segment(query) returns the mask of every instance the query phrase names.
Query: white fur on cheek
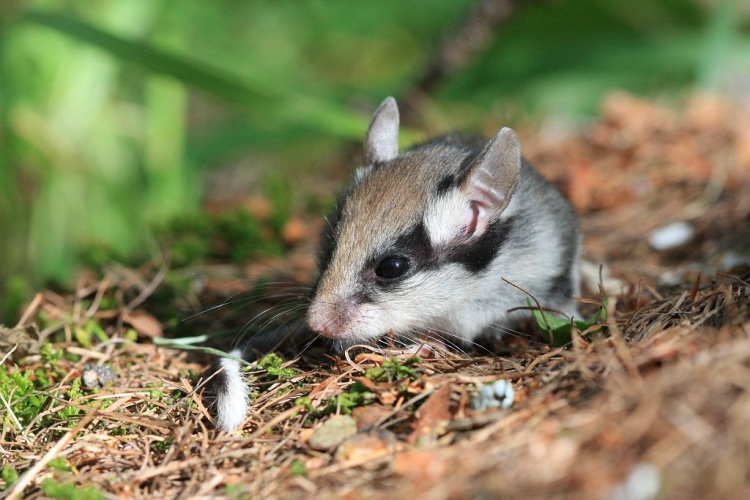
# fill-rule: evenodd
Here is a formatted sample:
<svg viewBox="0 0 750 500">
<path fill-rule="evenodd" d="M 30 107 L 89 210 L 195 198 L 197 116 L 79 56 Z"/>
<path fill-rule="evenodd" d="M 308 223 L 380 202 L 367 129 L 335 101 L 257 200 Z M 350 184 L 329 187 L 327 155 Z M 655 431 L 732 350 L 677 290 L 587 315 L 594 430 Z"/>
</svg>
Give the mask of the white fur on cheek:
<svg viewBox="0 0 750 500">
<path fill-rule="evenodd" d="M 241 366 L 238 361 L 223 357 L 219 362 L 222 372 L 218 376 L 222 377 L 224 383 L 219 389 L 216 396 L 217 428 L 227 432 L 236 430 L 244 422 L 249 404 L 249 388 L 241 373 Z M 242 351 L 234 350 L 229 353 L 236 357 L 242 357 Z"/>
<path fill-rule="evenodd" d="M 454 310 L 460 307 L 466 299 L 466 287 L 462 286 L 467 280 L 467 273 L 458 265 L 448 265 L 437 271 L 425 271 L 401 283 L 402 292 L 388 292 L 385 296 L 370 303 L 360 305 L 357 310 L 358 321 L 352 323 L 345 338 L 366 341 L 386 335 L 391 330 L 398 335 L 418 329 L 443 328 Z M 462 337 L 463 331 L 452 332 Z"/>
</svg>

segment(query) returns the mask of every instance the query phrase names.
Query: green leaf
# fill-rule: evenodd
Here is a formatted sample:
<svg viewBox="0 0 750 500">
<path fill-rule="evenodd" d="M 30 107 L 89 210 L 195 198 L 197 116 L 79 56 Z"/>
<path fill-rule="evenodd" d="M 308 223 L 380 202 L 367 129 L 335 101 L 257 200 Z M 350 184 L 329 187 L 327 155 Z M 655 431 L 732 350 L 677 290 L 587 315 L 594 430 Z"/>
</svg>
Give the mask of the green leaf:
<svg viewBox="0 0 750 500">
<path fill-rule="evenodd" d="M 532 311 L 534 318 L 541 331 L 542 336 L 554 346 L 557 347 L 570 343 L 572 338 L 570 320 L 566 319 L 544 312 L 537 308 L 533 308 Z M 529 307 L 534 307 L 530 299 L 526 299 Z"/>
<path fill-rule="evenodd" d="M 709 12 L 709 22 L 706 29 L 706 38 L 703 59 L 698 68 L 698 83 L 704 88 L 715 92 L 718 90 L 722 71 L 730 62 L 729 56 L 732 52 L 732 46 L 738 42 L 735 35 L 739 33 L 743 17 L 740 13 L 740 3 L 736 0 L 720 0 Z"/>
<path fill-rule="evenodd" d="M 573 320 L 573 322 L 568 318 L 564 318 L 548 312 L 544 312 L 534 306 L 531 300 L 527 298 L 527 304 L 532 309 L 532 313 L 537 324 L 541 331 L 542 336 L 555 347 L 560 347 L 569 344 L 572 340 L 572 324 L 581 332 L 586 331 L 601 320 L 606 318 L 606 296 L 603 300 L 603 305 L 597 313 L 587 320 Z"/>
</svg>

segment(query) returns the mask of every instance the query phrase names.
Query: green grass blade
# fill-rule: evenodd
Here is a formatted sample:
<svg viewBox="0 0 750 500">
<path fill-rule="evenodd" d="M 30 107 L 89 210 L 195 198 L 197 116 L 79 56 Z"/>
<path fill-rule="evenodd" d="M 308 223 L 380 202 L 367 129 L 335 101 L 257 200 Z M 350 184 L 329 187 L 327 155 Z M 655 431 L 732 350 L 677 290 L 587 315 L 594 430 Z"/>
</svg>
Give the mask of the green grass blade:
<svg viewBox="0 0 750 500">
<path fill-rule="evenodd" d="M 739 13 L 739 3 L 735 0 L 721 0 L 711 9 L 707 28 L 703 60 L 699 67 L 697 82 L 702 88 L 715 91 L 718 86 L 722 71 L 727 63 L 728 55 L 731 51 L 734 35 L 737 31 L 741 17 Z"/>
<path fill-rule="evenodd" d="M 186 84 L 241 106 L 254 116 L 264 115 L 277 117 L 291 123 L 300 123 L 348 139 L 360 139 L 367 126 L 367 120 L 334 103 L 324 101 L 309 95 L 303 96 L 289 94 L 279 88 L 273 88 L 244 81 L 224 71 L 187 58 L 170 54 L 144 42 L 126 39 L 106 32 L 82 21 L 58 14 L 38 11 L 32 11 L 20 17 L 22 21 L 50 28 L 77 40 L 100 48 L 118 59 L 137 64 L 150 71 L 171 76 Z"/>
</svg>

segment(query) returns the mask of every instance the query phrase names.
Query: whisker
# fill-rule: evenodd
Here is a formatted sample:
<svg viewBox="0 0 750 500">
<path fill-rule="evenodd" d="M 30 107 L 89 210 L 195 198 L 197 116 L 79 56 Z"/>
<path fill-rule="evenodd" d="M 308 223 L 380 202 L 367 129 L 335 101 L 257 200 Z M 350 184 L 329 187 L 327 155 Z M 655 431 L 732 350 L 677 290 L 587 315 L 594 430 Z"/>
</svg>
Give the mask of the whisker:
<svg viewBox="0 0 750 500">
<path fill-rule="evenodd" d="M 238 292 L 220 303 L 188 316 L 181 321 L 185 322 L 189 322 L 199 317 L 230 306 L 234 306 L 242 304 L 251 304 L 257 302 L 278 300 L 279 299 L 299 299 L 301 294 L 293 290 L 286 290 L 284 291 L 271 294 L 267 293 L 259 293 L 244 297 L 240 295 L 251 293 L 247 291 Z"/>
<path fill-rule="evenodd" d="M 277 320 L 286 316 L 291 316 L 304 309 L 304 305 L 300 305 L 290 309 L 284 309 L 263 321 L 262 323 L 256 324 L 257 319 L 259 319 L 259 315 L 256 316 L 242 327 L 235 338 L 235 343 L 240 343 L 242 338 L 248 334 L 251 328 L 255 328 L 256 330 L 252 337 L 263 335 L 267 333 L 266 329 L 277 322 Z M 278 309 L 282 306 L 275 306 L 265 310 L 263 314 L 267 313 L 274 309 Z M 286 325 L 282 324 L 280 328 Z"/>
</svg>

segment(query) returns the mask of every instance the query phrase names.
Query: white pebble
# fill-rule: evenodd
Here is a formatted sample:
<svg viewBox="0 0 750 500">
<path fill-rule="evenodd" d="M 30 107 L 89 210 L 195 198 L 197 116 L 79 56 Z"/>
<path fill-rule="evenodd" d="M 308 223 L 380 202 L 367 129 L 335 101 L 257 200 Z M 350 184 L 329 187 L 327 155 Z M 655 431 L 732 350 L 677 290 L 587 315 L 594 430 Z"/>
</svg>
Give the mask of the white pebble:
<svg viewBox="0 0 750 500">
<path fill-rule="evenodd" d="M 511 383 L 505 380 L 499 380 L 494 383 L 485 385 L 480 388 L 478 393 L 472 400 L 471 404 L 472 408 L 482 411 L 492 408 L 501 408 L 506 409 L 512 406 L 514 399 L 514 391 Z"/>
<path fill-rule="evenodd" d="M 678 247 L 687 243 L 693 238 L 695 231 L 694 226 L 686 222 L 675 222 L 661 227 L 651 232 L 649 236 L 649 245 L 656 250 L 662 251 Z"/>
<path fill-rule="evenodd" d="M 729 251 L 722 257 L 720 266 L 724 269 L 728 269 L 739 266 L 744 265 L 750 265 L 750 255 L 743 254 L 739 254 L 733 251 Z"/>
<path fill-rule="evenodd" d="M 514 391 L 512 386 L 509 381 L 503 380 L 497 380 L 493 386 L 494 391 L 496 399 L 500 401 L 501 407 L 505 409 L 509 408 L 513 404 L 514 400 Z"/>
<path fill-rule="evenodd" d="M 661 486 L 661 474 L 658 468 L 648 463 L 643 462 L 634 466 L 627 478 L 610 493 L 608 500 L 652 500 L 657 497 Z"/>
</svg>

